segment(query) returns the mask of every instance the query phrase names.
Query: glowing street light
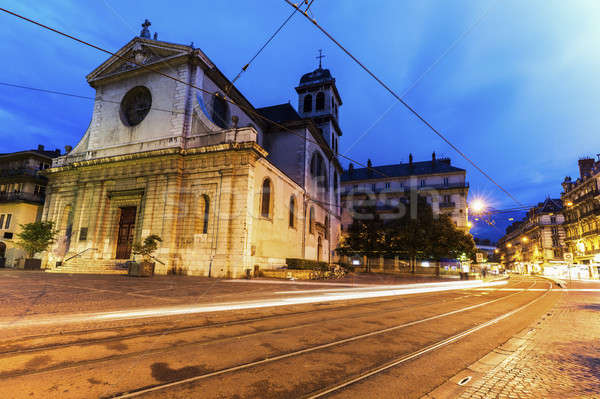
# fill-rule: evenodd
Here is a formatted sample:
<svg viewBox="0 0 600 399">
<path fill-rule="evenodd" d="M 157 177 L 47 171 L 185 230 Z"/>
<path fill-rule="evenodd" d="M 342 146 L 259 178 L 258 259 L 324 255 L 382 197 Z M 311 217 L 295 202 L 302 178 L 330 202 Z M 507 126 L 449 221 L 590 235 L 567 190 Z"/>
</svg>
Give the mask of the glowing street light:
<svg viewBox="0 0 600 399">
<path fill-rule="evenodd" d="M 471 202 L 470 207 L 471 210 L 476 213 L 480 213 L 485 210 L 486 206 L 485 202 L 483 200 L 479 199 L 476 199 Z"/>
<path fill-rule="evenodd" d="M 565 205 L 568 207 L 572 207 L 574 205 L 572 201 L 567 201 Z"/>
<path fill-rule="evenodd" d="M 511 248 L 512 246 L 512 244 L 511 243 L 507 243 L 506 246 L 507 248 Z"/>
<path fill-rule="evenodd" d="M 527 243 L 529 240 L 530 239 L 526 236 L 525 236 L 521 238 L 522 242 Z"/>
</svg>

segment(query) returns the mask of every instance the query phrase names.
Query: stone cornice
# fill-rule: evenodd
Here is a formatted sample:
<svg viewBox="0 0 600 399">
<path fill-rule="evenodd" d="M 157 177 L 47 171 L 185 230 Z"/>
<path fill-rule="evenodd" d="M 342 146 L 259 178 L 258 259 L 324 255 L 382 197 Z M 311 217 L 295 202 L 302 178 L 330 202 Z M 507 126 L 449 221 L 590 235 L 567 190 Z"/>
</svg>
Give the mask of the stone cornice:
<svg viewBox="0 0 600 399">
<path fill-rule="evenodd" d="M 269 153 L 254 142 L 244 142 L 242 143 L 228 143 L 187 149 L 183 149 L 179 147 L 133 153 L 79 161 L 64 166 L 56 167 L 40 171 L 41 174 L 46 176 L 62 172 L 73 171 L 78 168 L 99 165 L 103 165 L 111 163 L 168 156 L 188 156 L 192 155 L 216 153 L 227 151 L 250 151 L 256 154 L 257 158 L 266 157 Z"/>
</svg>

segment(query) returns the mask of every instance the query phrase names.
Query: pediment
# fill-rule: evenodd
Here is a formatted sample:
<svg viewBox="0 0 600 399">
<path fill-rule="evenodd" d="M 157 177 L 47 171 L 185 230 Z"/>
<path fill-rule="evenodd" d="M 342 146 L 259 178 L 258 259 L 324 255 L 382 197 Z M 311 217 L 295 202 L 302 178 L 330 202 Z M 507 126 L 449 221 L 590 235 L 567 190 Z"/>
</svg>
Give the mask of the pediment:
<svg viewBox="0 0 600 399">
<path fill-rule="evenodd" d="M 149 66 L 156 65 L 182 56 L 186 56 L 192 52 L 193 48 L 188 46 L 169 43 L 136 37 L 123 47 L 120 50 L 99 66 L 86 77 L 89 83 L 117 75 L 134 70 L 143 68 L 139 65 Z"/>
</svg>

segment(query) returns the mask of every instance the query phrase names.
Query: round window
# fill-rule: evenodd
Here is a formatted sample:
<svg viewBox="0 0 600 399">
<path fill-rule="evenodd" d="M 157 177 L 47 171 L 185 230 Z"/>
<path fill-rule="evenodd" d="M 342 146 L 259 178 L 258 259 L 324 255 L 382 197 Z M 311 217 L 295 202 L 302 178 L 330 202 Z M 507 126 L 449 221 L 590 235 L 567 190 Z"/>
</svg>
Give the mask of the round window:
<svg viewBox="0 0 600 399">
<path fill-rule="evenodd" d="M 127 92 L 121 101 L 120 112 L 121 118 L 123 123 L 128 126 L 136 126 L 144 119 L 150 110 L 152 102 L 152 97 L 149 89 L 142 86 L 137 86 Z"/>
</svg>

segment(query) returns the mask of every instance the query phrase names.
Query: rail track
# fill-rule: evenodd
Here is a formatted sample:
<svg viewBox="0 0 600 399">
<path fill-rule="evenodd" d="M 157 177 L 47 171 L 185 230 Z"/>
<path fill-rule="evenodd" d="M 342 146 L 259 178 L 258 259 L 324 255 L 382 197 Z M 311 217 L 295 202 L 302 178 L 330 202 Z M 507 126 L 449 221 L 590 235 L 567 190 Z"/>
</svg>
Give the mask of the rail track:
<svg viewBox="0 0 600 399">
<path fill-rule="evenodd" d="M 107 396 L 111 398 L 130 398 L 150 394 L 162 394 L 169 395 L 169 390 L 191 385 L 209 379 L 276 363 L 284 360 L 355 343 L 373 337 L 380 336 L 421 324 L 431 322 L 480 308 L 523 294 L 541 281 L 534 281 L 527 288 L 492 300 L 486 301 L 440 314 L 352 336 L 322 344 L 310 346 L 254 361 L 243 363 L 233 366 L 184 378 L 177 379 L 164 383 L 147 386 L 138 389 Z M 342 379 L 313 391 L 305 395 L 306 398 L 319 398 L 347 388 L 351 385 L 383 372 L 389 369 L 444 347 L 465 337 L 510 317 L 545 297 L 552 289 L 552 284 L 544 281 L 548 288 L 541 294 L 514 309 L 505 312 L 500 315 L 484 321 L 474 326 L 448 336 L 441 337 L 434 342 L 407 353 L 403 353 L 381 364 L 375 365 L 357 374 L 350 375 Z"/>
</svg>

